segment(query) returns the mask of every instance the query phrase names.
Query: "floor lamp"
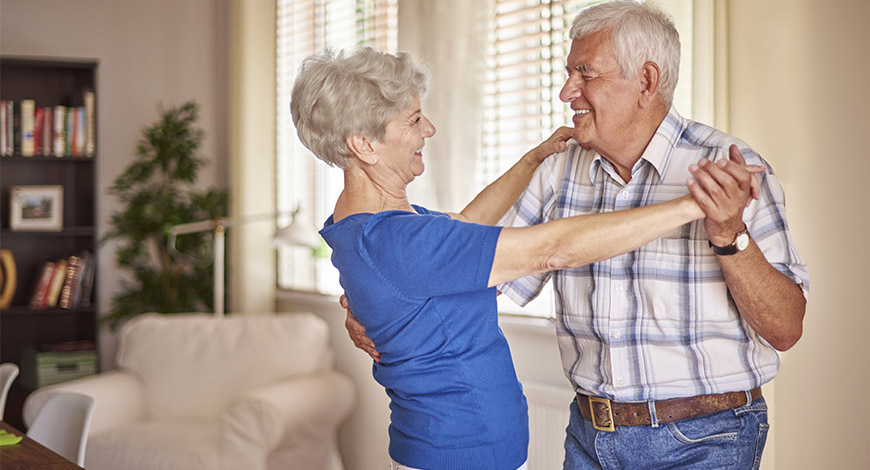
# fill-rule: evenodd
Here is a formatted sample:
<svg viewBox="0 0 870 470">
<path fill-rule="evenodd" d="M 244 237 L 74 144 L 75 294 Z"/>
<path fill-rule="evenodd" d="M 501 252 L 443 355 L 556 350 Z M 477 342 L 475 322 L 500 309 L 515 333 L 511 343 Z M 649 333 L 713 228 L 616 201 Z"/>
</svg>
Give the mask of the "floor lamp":
<svg viewBox="0 0 870 470">
<path fill-rule="evenodd" d="M 214 301 L 215 315 L 221 318 L 224 314 L 224 264 L 226 244 L 225 233 L 229 227 L 247 224 L 260 221 L 275 220 L 278 216 L 289 215 L 284 213 L 272 213 L 230 218 L 231 217 L 204 220 L 176 225 L 170 229 L 168 242 L 170 251 L 177 254 L 181 254 L 176 248 L 176 237 L 180 235 L 210 231 L 214 232 Z M 290 224 L 277 230 L 273 238 L 273 245 L 287 245 L 309 247 L 313 249 L 320 247 L 320 237 L 313 227 L 303 221 L 297 209 L 291 213 L 292 219 Z"/>
</svg>

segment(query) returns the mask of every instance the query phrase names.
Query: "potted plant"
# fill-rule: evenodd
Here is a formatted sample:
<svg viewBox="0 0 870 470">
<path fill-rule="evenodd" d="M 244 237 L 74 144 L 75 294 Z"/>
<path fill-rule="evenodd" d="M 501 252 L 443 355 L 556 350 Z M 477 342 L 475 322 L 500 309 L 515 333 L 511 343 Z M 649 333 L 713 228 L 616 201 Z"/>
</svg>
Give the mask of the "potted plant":
<svg viewBox="0 0 870 470">
<path fill-rule="evenodd" d="M 115 256 L 118 267 L 128 275 L 121 278 L 122 291 L 113 296 L 109 313 L 100 320 L 114 328 L 125 319 L 146 312 L 174 313 L 212 310 L 213 277 L 210 270 L 211 236 L 207 234 L 194 234 L 177 239 L 177 250 L 191 256 L 173 257 L 167 244 L 169 228 L 180 223 L 226 216 L 228 211 L 228 192 L 220 189 L 196 190 L 194 186 L 199 170 L 207 161 L 196 154 L 205 132 L 194 125 L 198 116 L 198 104 L 190 101 L 162 112 L 158 121 L 142 130 L 143 136 L 137 147 L 137 157 L 114 181 L 108 193 L 118 196 L 121 207 L 111 217 L 111 230 L 102 237 L 101 243 L 114 239 L 119 242 Z"/>
</svg>

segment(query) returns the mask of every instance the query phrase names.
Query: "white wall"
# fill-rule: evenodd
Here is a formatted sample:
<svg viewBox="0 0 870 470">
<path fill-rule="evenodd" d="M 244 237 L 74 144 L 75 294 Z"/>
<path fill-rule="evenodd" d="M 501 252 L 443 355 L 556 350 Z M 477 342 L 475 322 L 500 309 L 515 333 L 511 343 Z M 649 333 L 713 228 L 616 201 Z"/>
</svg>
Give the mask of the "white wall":
<svg viewBox="0 0 870 470">
<path fill-rule="evenodd" d="M 1 0 L 0 5 L 0 54 L 22 56 L 95 59 L 100 62 L 97 71 L 98 136 L 97 151 L 97 224 L 100 235 L 107 230 L 109 217 L 117 206 L 117 201 L 106 193 L 113 180 L 133 159 L 142 128 L 158 119 L 159 105 L 174 106 L 194 98 L 201 106 L 199 123 L 206 133 L 200 152 L 212 162 L 201 170 L 200 182 L 204 186 L 227 186 L 226 122 L 226 0 L 84 0 L 68 1 L 46 0 Z M 111 294 L 120 286 L 111 246 L 107 245 L 99 250 L 99 275 L 98 304 L 102 313 L 108 309 Z M 100 340 L 104 367 L 112 365 L 114 356 L 114 335 L 102 334 Z"/>
<path fill-rule="evenodd" d="M 870 407 L 865 405 L 865 392 L 870 386 L 870 369 L 865 362 L 870 356 L 870 291 L 867 271 L 870 259 L 866 241 L 870 220 L 866 190 L 870 166 L 866 141 L 870 131 L 870 92 L 866 86 L 870 65 L 868 21 L 870 17 L 870 3 L 865 0 L 730 0 L 731 132 L 752 144 L 768 159 L 783 182 L 787 197 L 789 221 L 800 252 L 811 269 L 811 288 L 803 339 L 783 357 L 781 371 L 776 380 L 775 444 L 777 469 L 870 468 L 866 426 L 870 419 Z"/>
</svg>

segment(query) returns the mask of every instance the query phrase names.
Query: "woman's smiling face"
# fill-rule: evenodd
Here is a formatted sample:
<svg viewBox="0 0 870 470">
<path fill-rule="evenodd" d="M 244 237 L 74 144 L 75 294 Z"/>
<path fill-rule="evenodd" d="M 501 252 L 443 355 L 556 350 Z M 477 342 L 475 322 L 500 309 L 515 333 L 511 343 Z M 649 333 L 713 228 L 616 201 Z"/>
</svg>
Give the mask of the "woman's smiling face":
<svg viewBox="0 0 870 470">
<path fill-rule="evenodd" d="M 432 137 L 436 131 L 434 125 L 423 115 L 419 98 L 414 96 L 409 106 L 396 115 L 387 125 L 384 137 L 379 141 L 373 142 L 372 146 L 379 157 L 379 164 L 383 165 L 407 184 L 424 172 L 424 164 L 422 158 L 422 151 L 426 138 Z"/>
</svg>

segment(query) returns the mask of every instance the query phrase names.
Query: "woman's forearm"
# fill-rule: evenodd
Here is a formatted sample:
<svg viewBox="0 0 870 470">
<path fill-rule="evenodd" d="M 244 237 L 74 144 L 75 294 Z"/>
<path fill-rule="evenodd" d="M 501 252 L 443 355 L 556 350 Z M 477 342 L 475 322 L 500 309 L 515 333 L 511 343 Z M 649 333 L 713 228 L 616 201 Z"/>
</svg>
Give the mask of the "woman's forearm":
<svg viewBox="0 0 870 470">
<path fill-rule="evenodd" d="M 493 286 L 531 274 L 581 266 L 629 252 L 686 223 L 703 217 L 703 213 L 692 197 L 687 195 L 667 202 L 628 210 L 571 217 L 529 227 L 503 229 L 499 238 L 489 284 Z"/>
<path fill-rule="evenodd" d="M 453 214 L 454 218 L 469 222 L 490 225 L 496 224 L 518 198 L 529 183 L 535 171 L 543 160 L 554 153 L 562 151 L 566 148 L 566 142 L 571 136 L 571 128 L 561 127 L 554 132 L 547 140 L 528 152 L 506 172 L 483 190 L 458 214 Z"/>
<path fill-rule="evenodd" d="M 522 193 L 539 165 L 532 159 L 524 158 L 516 163 L 505 173 L 485 188 L 458 214 L 458 219 L 479 224 L 495 225 Z"/>
</svg>

